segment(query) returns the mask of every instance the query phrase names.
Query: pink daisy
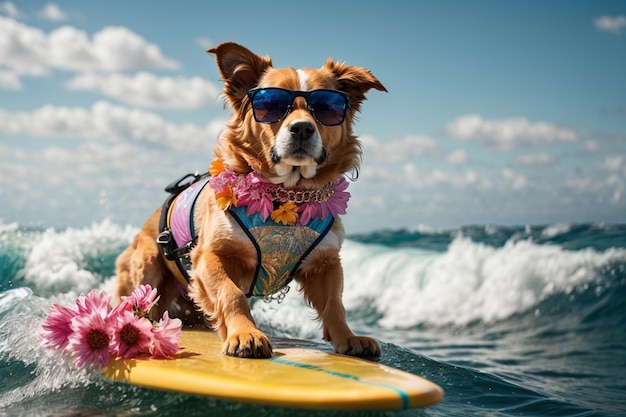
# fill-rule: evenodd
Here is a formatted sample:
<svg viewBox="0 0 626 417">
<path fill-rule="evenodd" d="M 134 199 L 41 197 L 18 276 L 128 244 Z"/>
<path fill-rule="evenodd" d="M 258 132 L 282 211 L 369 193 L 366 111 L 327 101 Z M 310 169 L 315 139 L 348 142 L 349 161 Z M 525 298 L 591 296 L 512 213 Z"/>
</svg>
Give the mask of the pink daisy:
<svg viewBox="0 0 626 417">
<path fill-rule="evenodd" d="M 76 311 L 70 308 L 56 304 L 53 304 L 42 325 L 42 330 L 39 336 L 43 346 L 47 348 L 64 350 L 68 344 L 68 340 L 73 331 L 71 327 L 72 319 L 77 315 Z"/>
<path fill-rule="evenodd" d="M 254 172 L 250 172 L 245 178 L 244 186 L 238 190 L 237 195 L 238 206 L 247 206 L 247 214 L 259 213 L 264 221 L 268 218 L 273 210 L 273 202 L 271 192 L 274 186 L 272 183 L 264 179 Z"/>
<path fill-rule="evenodd" d="M 239 180 L 238 175 L 233 172 L 229 170 L 225 170 L 216 176 L 212 176 L 209 180 L 209 183 L 212 189 L 216 192 L 220 192 L 224 190 L 227 185 L 231 185 L 232 188 L 237 188 Z"/>
<path fill-rule="evenodd" d="M 100 315 L 97 310 L 89 314 L 77 315 L 71 321 L 71 327 L 73 331 L 69 338 L 67 349 L 76 359 L 76 367 L 81 368 L 90 364 L 95 364 L 103 367 L 108 363 L 110 355 L 109 350 L 109 346 L 111 338 L 111 326 L 108 320 Z"/>
<path fill-rule="evenodd" d="M 172 359 L 180 348 L 178 342 L 181 332 L 182 322 L 179 318 L 170 319 L 167 311 L 166 311 L 156 327 L 153 328 L 153 333 L 154 337 L 153 344 L 150 349 L 151 354 L 156 358 Z"/>
<path fill-rule="evenodd" d="M 158 301 L 157 292 L 157 288 L 153 288 L 148 284 L 138 286 L 132 293 L 131 297 L 135 302 L 136 307 L 143 311 L 149 311 L 152 306 Z"/>
<path fill-rule="evenodd" d="M 122 311 L 117 317 L 114 331 L 110 346 L 112 351 L 116 353 L 118 357 L 129 359 L 134 358 L 140 355 L 149 355 L 150 351 L 150 347 L 153 342 L 152 325 L 148 319 L 137 317 L 130 311 Z"/>
<path fill-rule="evenodd" d="M 141 317 L 147 317 L 150 310 L 158 301 L 157 292 L 156 288 L 153 289 L 150 284 L 142 284 L 134 290 L 130 296 L 126 297 L 122 297 L 122 302 L 113 310 L 113 315 L 118 315 L 122 310 L 130 311 Z"/>
<path fill-rule="evenodd" d="M 75 303 L 79 314 L 99 314 L 103 319 L 107 317 L 111 310 L 111 298 L 105 291 L 94 289 L 88 293 L 90 294 L 79 296 Z"/>
</svg>

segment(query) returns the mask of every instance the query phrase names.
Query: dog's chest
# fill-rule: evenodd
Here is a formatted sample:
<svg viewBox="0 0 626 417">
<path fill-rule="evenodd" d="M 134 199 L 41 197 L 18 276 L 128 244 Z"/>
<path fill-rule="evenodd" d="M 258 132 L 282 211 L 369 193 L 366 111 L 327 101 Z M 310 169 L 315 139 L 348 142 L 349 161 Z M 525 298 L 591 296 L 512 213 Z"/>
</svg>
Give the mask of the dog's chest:
<svg viewBox="0 0 626 417">
<path fill-rule="evenodd" d="M 273 294 L 279 293 L 293 278 L 301 263 L 325 238 L 329 232 L 334 222 L 334 217 L 329 215 L 325 218 L 312 220 L 305 225 L 300 224 L 291 226 L 283 225 L 275 222 L 270 219 L 263 220 L 260 215 L 256 214 L 249 215 L 245 207 L 234 207 L 229 210 L 230 214 L 254 246 L 257 254 L 257 267 L 255 272 L 252 286 L 247 295 L 271 298 Z"/>
</svg>

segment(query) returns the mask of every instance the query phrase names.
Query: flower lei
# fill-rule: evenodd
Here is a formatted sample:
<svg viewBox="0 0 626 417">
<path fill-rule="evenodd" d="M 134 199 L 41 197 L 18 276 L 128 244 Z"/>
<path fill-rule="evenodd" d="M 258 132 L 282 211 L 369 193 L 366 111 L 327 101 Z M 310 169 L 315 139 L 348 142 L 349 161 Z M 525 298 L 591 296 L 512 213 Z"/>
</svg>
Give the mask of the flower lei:
<svg viewBox="0 0 626 417">
<path fill-rule="evenodd" d="M 329 183 L 318 190 L 306 190 L 288 189 L 280 184 L 274 184 L 254 171 L 247 174 L 238 174 L 225 167 L 222 161 L 218 159 L 213 162 L 209 170 L 211 177 L 209 181 L 211 188 L 215 191 L 218 207 L 222 210 L 226 210 L 231 207 L 247 207 L 247 216 L 258 213 L 264 222 L 270 217 L 274 222 L 289 225 L 301 224 L 305 225 L 314 219 L 323 219 L 330 215 L 335 216 L 346 213 L 347 205 L 350 195 L 346 190 L 349 184 L 343 176 L 334 183 Z"/>
<path fill-rule="evenodd" d="M 74 308 L 53 304 L 43 323 L 40 338 L 44 347 L 65 352 L 75 359 L 76 367 L 81 368 L 92 364 L 98 367 L 103 367 L 107 365 L 111 357 L 127 359 L 141 357 L 148 357 L 168 359 L 173 358 L 179 349 L 178 341 L 181 333 L 182 323 L 179 319 L 170 319 L 167 310 L 159 322 L 153 322 L 147 318 L 150 310 L 158 301 L 157 290 L 148 285 L 141 285 L 128 297 L 124 297 L 118 306 L 111 308 L 111 297 L 101 290 L 93 290 L 87 295 L 82 295 L 76 300 Z"/>
</svg>

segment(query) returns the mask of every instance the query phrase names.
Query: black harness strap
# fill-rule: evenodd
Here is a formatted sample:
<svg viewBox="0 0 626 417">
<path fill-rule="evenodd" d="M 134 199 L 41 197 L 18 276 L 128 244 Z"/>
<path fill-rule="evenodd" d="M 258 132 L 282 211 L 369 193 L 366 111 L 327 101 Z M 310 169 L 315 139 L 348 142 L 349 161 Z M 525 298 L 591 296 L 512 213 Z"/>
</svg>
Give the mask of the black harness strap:
<svg viewBox="0 0 626 417">
<path fill-rule="evenodd" d="M 196 173 L 194 174 L 187 174 L 165 187 L 165 191 L 170 194 L 163 203 L 159 223 L 159 234 L 156 239 L 157 244 L 160 246 L 163 254 L 167 259 L 175 262 L 179 270 L 185 278 L 188 283 L 190 279 L 188 269 L 191 263 L 188 255 L 197 242 L 197 237 L 181 247 L 177 247 L 168 223 L 168 215 L 172 204 L 178 195 L 194 183 L 204 177 Z"/>
</svg>

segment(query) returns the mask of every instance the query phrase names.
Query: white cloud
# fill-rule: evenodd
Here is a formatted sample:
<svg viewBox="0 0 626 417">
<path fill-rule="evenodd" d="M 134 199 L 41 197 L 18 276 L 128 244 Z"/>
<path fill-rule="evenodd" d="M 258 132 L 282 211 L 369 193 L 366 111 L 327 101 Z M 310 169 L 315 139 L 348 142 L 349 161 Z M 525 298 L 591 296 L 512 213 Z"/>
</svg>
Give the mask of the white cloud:
<svg viewBox="0 0 626 417">
<path fill-rule="evenodd" d="M 614 174 L 609 176 L 606 180 L 606 184 L 609 186 L 615 187 L 611 196 L 611 202 L 615 204 L 619 203 L 622 198 L 623 193 L 624 189 L 624 178 Z"/>
<path fill-rule="evenodd" d="M 599 145 L 597 141 L 593 140 L 589 140 L 584 143 L 585 150 L 589 153 L 596 153 L 598 150 L 599 149 Z"/>
<path fill-rule="evenodd" d="M 0 11 L 1 11 L 8 16 L 15 19 L 20 18 L 21 14 L 17 7 L 16 7 L 14 3 L 10 2 L 5 2 L 1 4 L 0 5 Z"/>
<path fill-rule="evenodd" d="M 154 113 L 134 108 L 114 105 L 105 101 L 98 101 L 90 109 L 80 108 L 61 107 L 46 105 L 31 112 L 12 112 L 0 109 L 0 130 L 13 134 L 20 134 L 38 137 L 62 137 L 92 140 L 146 142 L 174 148 L 207 149 L 216 139 L 223 125 L 223 121 L 214 121 L 202 126 L 189 123 L 183 124 L 176 124 L 165 121 L 162 117 Z"/>
<path fill-rule="evenodd" d="M 165 199 L 164 186 L 185 173 L 205 169 L 210 164 L 212 152 L 198 152 L 185 149 L 173 150 L 147 146 L 140 143 L 102 143 L 94 141 L 80 143 L 75 147 L 67 148 L 56 146 L 36 150 L 0 144 L 0 194 L 7 202 L 2 211 L 3 215 L 24 220 L 38 222 L 44 217 L 45 225 L 52 223 L 62 226 L 111 218 L 115 221 L 141 225 L 147 218 Z M 42 213 L 42 201 L 48 213 Z"/>
<path fill-rule="evenodd" d="M 461 165 L 465 164 L 469 161 L 469 157 L 467 153 L 463 150 L 456 150 L 451 152 L 446 156 L 446 158 L 447 162 L 454 165 Z"/>
<path fill-rule="evenodd" d="M 214 46 L 214 43 L 209 39 L 205 37 L 197 37 L 195 40 L 197 45 L 201 47 L 202 49 L 207 50 Z"/>
<path fill-rule="evenodd" d="M 134 32 L 124 27 L 105 27 L 90 38 L 86 32 L 71 26 L 64 26 L 54 30 L 47 34 L 42 30 L 28 26 L 13 19 L 0 16 L 0 68 L 7 68 L 19 74 L 42 75 L 48 73 L 52 69 L 71 71 L 118 71 L 127 69 L 146 68 L 179 69 L 181 65 L 176 61 L 163 55 L 158 46 L 150 43 Z"/>
<path fill-rule="evenodd" d="M 97 91 L 108 97 L 114 98 L 124 103 L 136 106 L 154 108 L 198 109 L 199 108 L 213 106 L 217 103 L 217 97 L 220 91 L 219 87 L 200 77 L 185 78 L 181 77 L 159 77 L 151 73 L 141 72 L 132 76 L 116 73 L 112 74 L 88 73 L 78 75 L 67 83 L 67 88 L 71 90 Z"/>
<path fill-rule="evenodd" d="M 594 25 L 597 30 L 609 32 L 617 35 L 621 34 L 622 30 L 626 27 L 626 16 L 622 15 L 614 16 L 605 15 L 594 19 Z"/>
<path fill-rule="evenodd" d="M 455 119 L 446 125 L 446 133 L 452 137 L 465 140 L 476 140 L 485 145 L 503 149 L 511 149 L 519 147 L 534 145 L 573 142 L 579 140 L 579 135 L 573 130 L 544 122 L 531 123 L 526 118 L 516 118 L 485 120 L 479 115 L 466 115 Z"/>
<path fill-rule="evenodd" d="M 57 4 L 53 3 L 48 3 L 43 8 L 40 13 L 41 18 L 55 22 L 59 22 L 63 21 L 68 20 L 67 13 L 62 10 Z"/>
<path fill-rule="evenodd" d="M 516 158 L 516 164 L 523 165 L 551 165 L 555 163 L 557 159 L 553 155 L 546 153 L 539 153 L 537 154 L 533 154 L 521 155 Z"/>
<path fill-rule="evenodd" d="M 616 156 L 614 157 L 606 157 L 604 161 L 598 166 L 602 170 L 613 172 L 619 172 L 624 170 L 626 175 L 626 162 L 623 156 Z"/>
<path fill-rule="evenodd" d="M 416 157 L 426 155 L 431 155 L 438 152 L 438 147 L 436 141 L 429 137 L 421 135 L 409 135 L 401 139 L 382 142 L 373 137 L 364 135 L 359 138 L 363 144 L 364 150 L 365 158 L 380 161 L 399 162 L 408 161 Z"/>
<path fill-rule="evenodd" d="M 501 173 L 504 184 L 508 187 L 514 190 L 520 190 L 524 188 L 528 185 L 528 181 L 526 177 L 520 174 L 515 173 L 514 171 L 509 168 L 504 168 Z"/>
<path fill-rule="evenodd" d="M 15 73 L 11 71 L 6 71 L 0 70 L 0 89 L 11 90 L 22 90 L 22 85 L 19 76 Z"/>
<path fill-rule="evenodd" d="M 427 171 L 418 169 L 416 165 L 412 163 L 405 163 L 401 168 L 400 173 L 395 168 L 396 164 L 390 166 L 386 166 L 379 164 L 375 166 L 369 166 L 363 169 L 363 177 L 364 181 L 381 185 L 385 188 L 391 190 L 395 190 L 403 186 L 420 189 L 445 187 L 460 188 L 473 187 L 479 189 L 487 189 L 492 187 L 492 182 L 487 178 L 481 176 L 474 171 L 470 169 L 460 173 L 447 172 L 439 169 L 435 169 Z"/>
</svg>

